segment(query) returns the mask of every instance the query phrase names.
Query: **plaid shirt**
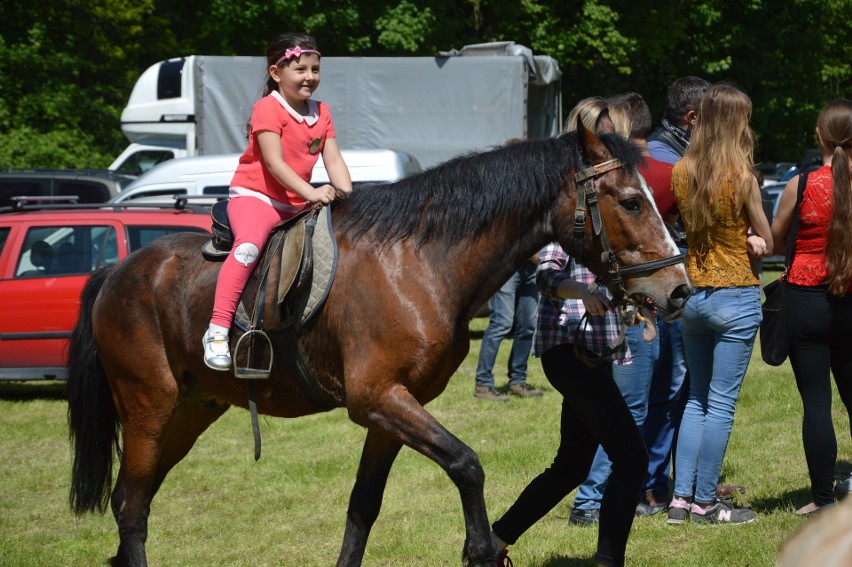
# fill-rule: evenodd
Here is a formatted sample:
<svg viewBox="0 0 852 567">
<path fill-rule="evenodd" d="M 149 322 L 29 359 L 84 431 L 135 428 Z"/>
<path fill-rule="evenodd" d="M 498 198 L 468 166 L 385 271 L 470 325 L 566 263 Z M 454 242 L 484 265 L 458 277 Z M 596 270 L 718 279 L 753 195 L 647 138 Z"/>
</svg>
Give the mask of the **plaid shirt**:
<svg viewBox="0 0 852 567">
<path fill-rule="evenodd" d="M 539 305 L 537 329 L 535 335 L 533 356 L 538 357 L 552 347 L 562 344 L 574 342 L 574 332 L 586 311 L 582 300 L 566 299 L 557 296 L 557 289 L 562 280 L 571 279 L 588 284 L 594 282 L 595 276 L 587 269 L 565 253 L 559 244 L 554 242 L 547 245 L 541 250 L 539 264 L 537 270 L 537 286 L 541 294 Z M 586 332 L 587 349 L 600 356 L 612 341 L 618 337 L 620 329 L 620 317 L 617 311 L 610 310 L 603 316 L 589 317 Z M 629 364 L 631 359 L 630 352 L 625 340 L 615 350 L 612 357 L 618 364 Z M 611 297 L 607 289 L 607 296 Z"/>
</svg>

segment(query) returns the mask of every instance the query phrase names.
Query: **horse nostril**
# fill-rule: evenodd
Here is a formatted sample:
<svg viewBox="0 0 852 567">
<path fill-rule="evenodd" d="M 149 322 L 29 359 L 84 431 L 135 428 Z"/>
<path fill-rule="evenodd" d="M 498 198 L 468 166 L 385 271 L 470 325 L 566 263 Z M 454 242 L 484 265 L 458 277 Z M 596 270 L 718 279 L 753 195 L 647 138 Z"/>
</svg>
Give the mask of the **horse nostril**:
<svg viewBox="0 0 852 567">
<path fill-rule="evenodd" d="M 693 290 L 692 290 L 691 286 L 685 284 L 681 284 L 674 289 L 671 295 L 671 299 L 678 299 L 685 300 L 691 296 Z"/>
<path fill-rule="evenodd" d="M 670 313 L 680 312 L 684 308 L 687 301 L 693 290 L 689 285 L 681 284 L 675 288 L 667 299 L 667 308 Z"/>
</svg>

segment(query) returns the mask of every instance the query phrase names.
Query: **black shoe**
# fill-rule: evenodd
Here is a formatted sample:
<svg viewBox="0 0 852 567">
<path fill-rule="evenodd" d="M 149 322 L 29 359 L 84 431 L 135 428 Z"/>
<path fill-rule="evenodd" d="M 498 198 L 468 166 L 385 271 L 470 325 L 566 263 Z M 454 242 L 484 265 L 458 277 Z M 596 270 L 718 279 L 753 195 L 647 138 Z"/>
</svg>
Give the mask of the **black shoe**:
<svg viewBox="0 0 852 567">
<path fill-rule="evenodd" d="M 753 522 L 756 518 L 756 514 L 753 510 L 746 508 L 736 508 L 718 499 L 714 505 L 706 509 L 696 504 L 691 505 L 690 516 L 692 521 L 696 523 L 715 524 L 740 524 Z"/>
<path fill-rule="evenodd" d="M 675 496 L 669 504 L 668 506 L 667 523 L 671 525 L 683 525 L 690 516 L 690 510 L 693 504 L 682 498 Z"/>
<path fill-rule="evenodd" d="M 634 515 L 642 517 L 647 516 L 652 516 L 667 510 L 667 495 L 654 491 L 648 491 L 641 496 Z"/>
<path fill-rule="evenodd" d="M 574 525 L 593 525 L 599 523 L 600 509 L 580 509 L 572 508 L 569 518 L 569 524 Z"/>
<path fill-rule="evenodd" d="M 844 499 L 852 490 L 852 475 L 836 485 L 834 490 L 836 498 L 840 500 Z"/>
</svg>

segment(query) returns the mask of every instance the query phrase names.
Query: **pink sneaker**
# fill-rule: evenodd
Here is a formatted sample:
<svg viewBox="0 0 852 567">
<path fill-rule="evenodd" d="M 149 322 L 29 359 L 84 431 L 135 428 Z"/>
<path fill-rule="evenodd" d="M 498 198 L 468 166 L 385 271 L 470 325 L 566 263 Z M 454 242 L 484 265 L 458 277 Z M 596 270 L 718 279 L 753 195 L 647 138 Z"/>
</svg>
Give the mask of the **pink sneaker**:
<svg viewBox="0 0 852 567">
<path fill-rule="evenodd" d="M 686 521 L 690 514 L 692 504 L 681 498 L 675 496 L 669 504 L 667 524 L 678 525 L 682 524 Z"/>
</svg>

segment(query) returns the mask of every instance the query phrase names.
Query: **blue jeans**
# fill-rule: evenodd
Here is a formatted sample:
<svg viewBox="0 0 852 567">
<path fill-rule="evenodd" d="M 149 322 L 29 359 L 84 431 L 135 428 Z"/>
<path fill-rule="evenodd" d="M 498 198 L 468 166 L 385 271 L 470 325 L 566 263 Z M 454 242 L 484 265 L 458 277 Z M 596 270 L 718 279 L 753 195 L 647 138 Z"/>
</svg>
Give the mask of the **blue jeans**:
<svg viewBox="0 0 852 567">
<path fill-rule="evenodd" d="M 493 369 L 501 341 L 514 330 L 513 341 L 508 364 L 509 385 L 526 383 L 527 367 L 537 320 L 538 292 L 536 285 L 536 265 L 528 261 L 515 273 L 509 279 L 489 301 L 489 323 L 484 333 L 480 349 L 476 374 L 476 386 L 494 387 Z"/>
<path fill-rule="evenodd" d="M 648 410 L 648 403 L 654 365 L 659 353 L 659 337 L 648 343 L 642 338 L 644 324 L 628 328 L 625 339 L 631 352 L 632 364 L 624 366 L 612 364 L 613 379 L 622 395 L 636 424 L 641 430 Z M 599 509 L 611 473 L 612 463 L 603 448 L 599 445 L 586 480 L 581 484 L 573 502 L 573 507 L 579 509 Z"/>
<path fill-rule="evenodd" d="M 676 473 L 674 491 L 676 496 L 687 498 L 694 495 L 695 500 L 702 503 L 714 502 L 716 495 L 716 488 L 733 423 L 735 407 L 743 380 L 749 364 L 756 334 L 762 317 L 759 286 L 722 288 L 698 287 L 688 301 L 684 317 L 684 344 L 690 376 L 690 389 L 679 432 L 676 453 Z"/>
<path fill-rule="evenodd" d="M 649 467 L 643 492 L 653 491 L 668 495 L 670 479 L 669 471 L 673 446 L 682 415 L 683 406 L 681 402 L 687 371 L 683 346 L 683 338 L 682 319 L 667 323 L 658 315 L 659 356 L 656 361 L 650 391 L 648 411 L 642 430 L 649 456 Z"/>
</svg>

